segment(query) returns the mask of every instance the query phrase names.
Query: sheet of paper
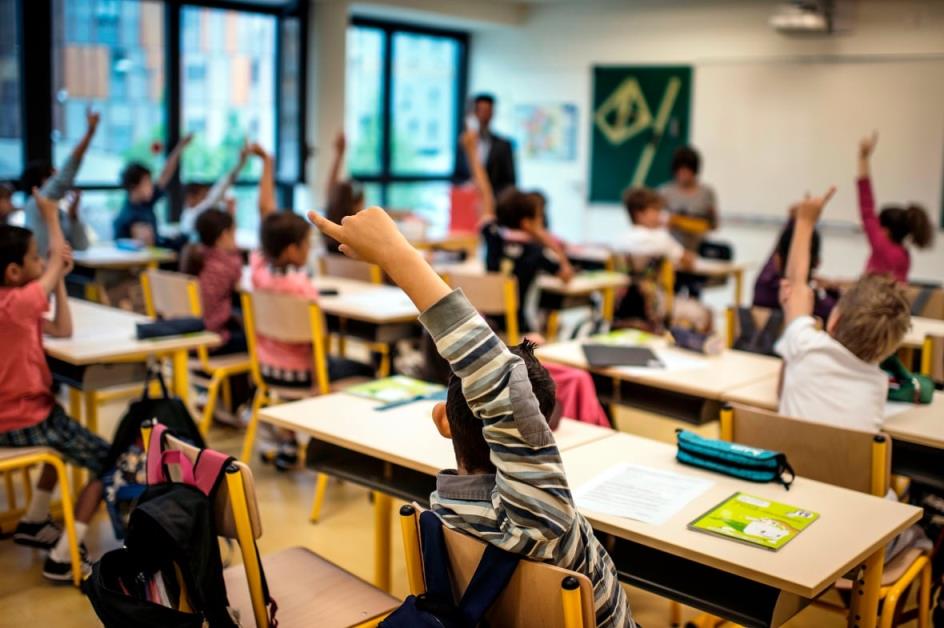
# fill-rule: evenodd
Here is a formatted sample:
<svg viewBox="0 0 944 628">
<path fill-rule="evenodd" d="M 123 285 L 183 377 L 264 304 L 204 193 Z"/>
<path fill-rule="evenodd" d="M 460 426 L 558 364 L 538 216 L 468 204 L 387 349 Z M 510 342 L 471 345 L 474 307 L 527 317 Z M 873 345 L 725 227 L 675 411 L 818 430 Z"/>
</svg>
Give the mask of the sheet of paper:
<svg viewBox="0 0 944 628">
<path fill-rule="evenodd" d="M 899 402 L 887 401 L 885 406 L 884 413 L 884 418 L 890 418 L 903 413 L 916 407 L 915 404 L 904 402 Z"/>
<path fill-rule="evenodd" d="M 624 517 L 645 523 L 656 524 L 664 523 L 714 484 L 711 480 L 625 463 L 607 469 L 575 491 L 575 501 L 578 507 L 604 514 Z"/>
<path fill-rule="evenodd" d="M 633 367 L 629 366 L 617 367 L 621 370 L 631 374 L 642 374 L 661 373 L 681 371 L 686 371 L 709 368 L 712 364 L 710 360 L 693 354 L 687 355 L 681 351 L 677 350 L 669 350 L 653 349 L 653 351 L 662 363 L 664 368 L 638 367 Z"/>
</svg>

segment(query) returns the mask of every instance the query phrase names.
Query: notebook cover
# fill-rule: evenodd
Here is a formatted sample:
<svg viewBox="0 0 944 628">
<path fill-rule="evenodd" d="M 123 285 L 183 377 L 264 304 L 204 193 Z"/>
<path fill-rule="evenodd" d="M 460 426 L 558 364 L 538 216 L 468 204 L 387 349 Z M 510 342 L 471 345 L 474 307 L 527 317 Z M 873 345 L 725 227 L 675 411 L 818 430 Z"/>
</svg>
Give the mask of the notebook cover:
<svg viewBox="0 0 944 628">
<path fill-rule="evenodd" d="M 646 347 L 612 345 L 608 344 L 587 344 L 582 347 L 588 363 L 591 367 L 607 367 L 618 366 L 664 368 L 664 364 L 659 359 L 652 350 Z"/>
</svg>

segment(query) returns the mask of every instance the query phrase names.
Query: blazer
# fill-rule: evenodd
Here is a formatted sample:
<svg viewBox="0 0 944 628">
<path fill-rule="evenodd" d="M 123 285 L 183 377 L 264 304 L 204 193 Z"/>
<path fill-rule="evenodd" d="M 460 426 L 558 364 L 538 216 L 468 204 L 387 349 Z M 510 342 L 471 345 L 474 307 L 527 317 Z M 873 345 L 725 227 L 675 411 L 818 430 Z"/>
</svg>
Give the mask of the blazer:
<svg viewBox="0 0 944 628">
<path fill-rule="evenodd" d="M 516 185 L 516 173 L 512 143 L 499 135 L 490 135 L 491 145 L 485 165 L 486 172 L 496 196 L 506 187 Z M 457 148 L 454 174 L 453 179 L 455 183 L 463 183 L 472 177 L 463 147 L 459 144 Z"/>
</svg>

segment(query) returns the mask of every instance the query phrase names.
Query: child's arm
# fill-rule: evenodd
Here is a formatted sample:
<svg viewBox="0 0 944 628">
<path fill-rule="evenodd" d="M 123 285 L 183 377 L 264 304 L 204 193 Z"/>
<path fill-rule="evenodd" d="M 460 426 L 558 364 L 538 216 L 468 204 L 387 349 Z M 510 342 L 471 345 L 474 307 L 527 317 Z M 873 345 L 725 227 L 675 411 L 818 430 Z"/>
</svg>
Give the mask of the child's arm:
<svg viewBox="0 0 944 628">
<path fill-rule="evenodd" d="M 859 146 L 857 187 L 859 208 L 863 229 L 873 249 L 890 244 L 880 225 L 876 212 L 870 172 L 870 157 L 876 147 L 878 136 L 876 131 L 871 136 L 862 139 Z"/>
<path fill-rule="evenodd" d="M 45 270 L 38 280 L 46 294 L 52 293 L 72 268 L 72 252 L 63 235 L 60 222 L 60 215 L 58 202 L 43 196 L 34 188 L 32 196 L 46 225 L 49 236 L 49 260 Z"/>
<path fill-rule="evenodd" d="M 43 324 L 43 333 L 50 336 L 60 338 L 68 338 L 72 336 L 73 332 L 73 327 L 67 294 L 64 281 L 60 280 L 55 289 L 55 311 L 53 319 L 49 320 L 44 319 Z"/>
<path fill-rule="evenodd" d="M 835 192 L 835 187 L 831 187 L 823 196 L 805 199 L 797 205 L 794 233 L 789 251 L 785 279 L 781 286 L 781 303 L 783 307 L 787 325 L 798 317 L 813 314 L 813 294 L 809 284 L 811 256 L 810 251 L 814 229 L 823 209 Z"/>
<path fill-rule="evenodd" d="M 492 220 L 495 215 L 495 196 L 489 179 L 478 154 L 478 135 L 475 131 L 467 130 L 462 134 L 461 141 L 471 173 L 473 182 L 481 197 L 482 220 Z"/>
<path fill-rule="evenodd" d="M 216 207 L 222 202 L 225 195 L 228 190 L 235 182 L 246 163 L 249 155 L 249 149 L 248 145 L 244 145 L 240 151 L 238 161 L 230 171 L 226 173 L 218 180 L 214 184 L 208 192 L 206 198 L 194 208 L 196 215 L 207 209 Z"/>
<path fill-rule="evenodd" d="M 86 113 L 87 127 L 84 135 L 74 148 L 69 158 L 57 172 L 45 182 L 40 191 L 42 196 L 54 200 L 59 200 L 64 197 L 67 191 L 73 187 L 75 178 L 86 153 L 97 130 L 100 120 L 100 114 L 88 108 Z"/>
<path fill-rule="evenodd" d="M 156 183 L 156 187 L 162 190 L 168 186 L 179 165 L 180 159 L 185 148 L 192 142 L 194 136 L 192 133 L 183 137 L 171 152 L 166 161 Z"/>
<path fill-rule="evenodd" d="M 519 357 L 512 354 L 459 292 L 453 292 L 400 233 L 385 211 L 375 207 L 345 218 L 340 226 L 312 212 L 308 216 L 322 232 L 340 242 L 342 252 L 380 266 L 406 293 L 422 312 L 421 321 L 435 340 L 439 353 L 449 361 L 454 372 L 462 381 L 463 392 L 475 416 L 483 421 L 483 434 L 491 449 L 491 459 L 497 469 L 496 488 L 505 521 L 503 538 L 494 541 L 507 547 L 513 545 L 522 553 L 537 558 L 550 557 L 556 546 L 552 541 L 567 533 L 573 526 L 575 510 L 558 450 L 532 390 L 525 365 Z"/>
<path fill-rule="evenodd" d="M 338 184 L 346 150 L 346 138 L 344 132 L 340 131 L 336 136 L 334 143 L 335 150 L 332 163 L 329 172 L 326 191 L 330 194 L 331 190 Z"/>
<path fill-rule="evenodd" d="M 274 161 L 271 155 L 264 150 L 259 144 L 253 144 L 250 148 L 251 153 L 262 159 L 263 163 L 263 170 L 259 184 L 259 191 L 258 204 L 261 218 L 264 218 L 277 210 L 277 203 L 275 191 L 275 184 Z"/>
</svg>

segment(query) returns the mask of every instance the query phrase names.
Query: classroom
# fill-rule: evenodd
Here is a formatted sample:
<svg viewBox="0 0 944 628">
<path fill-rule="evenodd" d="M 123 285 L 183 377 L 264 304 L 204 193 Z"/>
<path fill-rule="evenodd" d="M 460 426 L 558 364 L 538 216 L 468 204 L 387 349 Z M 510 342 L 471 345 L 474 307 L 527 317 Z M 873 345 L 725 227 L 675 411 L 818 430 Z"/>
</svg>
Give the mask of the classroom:
<svg viewBox="0 0 944 628">
<path fill-rule="evenodd" d="M 944 628 L 944 0 L 0 0 L 0 628 L 11 627 L 556 628 Z"/>
</svg>

